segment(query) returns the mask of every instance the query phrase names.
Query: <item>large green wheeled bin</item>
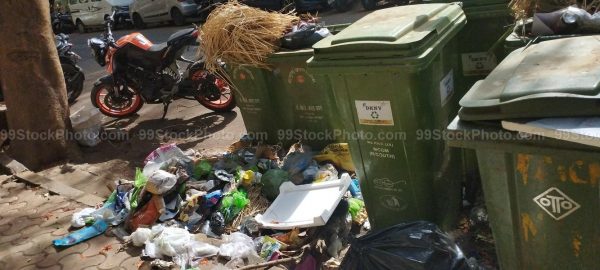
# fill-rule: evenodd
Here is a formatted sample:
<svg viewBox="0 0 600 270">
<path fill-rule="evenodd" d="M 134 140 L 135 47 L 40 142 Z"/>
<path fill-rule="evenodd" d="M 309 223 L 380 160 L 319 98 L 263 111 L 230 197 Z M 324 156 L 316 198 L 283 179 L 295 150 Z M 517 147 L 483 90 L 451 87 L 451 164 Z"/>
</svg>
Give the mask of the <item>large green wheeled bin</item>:
<svg viewBox="0 0 600 270">
<path fill-rule="evenodd" d="M 456 81 L 457 87 L 461 91 L 466 92 L 472 87 L 475 82 L 484 78 L 489 74 L 506 55 L 503 46 L 504 40 L 504 36 L 511 30 L 514 23 L 514 19 L 511 15 L 508 5 L 510 1 L 506 0 L 462 0 L 463 9 L 467 17 L 467 24 L 458 35 L 461 68 L 457 73 Z M 463 153 L 464 167 L 464 176 L 469 185 L 473 185 L 473 181 L 479 181 L 475 155 L 473 150 L 464 149 Z M 456 2 L 453 0 L 431 0 L 432 2 Z"/>
<path fill-rule="evenodd" d="M 503 130 L 499 124 L 495 125 L 461 121 L 457 120 L 447 127 L 452 138 L 469 138 L 469 140 L 449 142 L 453 146 L 475 150 L 481 175 L 484 198 L 494 239 L 500 269 L 597 269 L 600 256 L 600 148 L 588 146 L 535 136 L 528 138 L 517 133 Z"/>
<path fill-rule="evenodd" d="M 258 134 L 267 142 L 273 144 L 281 143 L 285 148 L 299 141 L 312 147 L 316 150 L 321 149 L 328 144 L 339 141 L 341 130 L 339 117 L 328 81 L 320 78 L 321 75 L 312 74 L 307 71 L 306 61 L 313 56 L 313 48 L 296 50 L 282 50 L 269 56 L 268 60 L 271 70 L 247 66 L 237 67 L 230 70 L 230 76 L 239 93 L 237 100 L 248 134 Z M 348 26 L 348 24 L 326 26 L 333 35 Z"/>
<path fill-rule="evenodd" d="M 573 129 L 587 117 L 600 114 L 600 73 L 597 37 L 589 36 L 545 41 L 513 52 L 483 81 L 477 83 L 461 100 L 460 120 L 456 119 L 448 126 L 449 145 L 475 150 L 481 174 L 484 197 L 501 269 L 597 269 L 600 256 L 600 148 L 592 146 L 593 140 L 579 140 L 586 136 L 561 132 L 548 126 L 544 128 L 535 128 L 528 123 L 531 119 L 561 117 L 561 122 L 571 119 L 573 126 L 560 129 Z M 530 133 L 528 135 L 507 130 L 502 127 Z"/>
<path fill-rule="evenodd" d="M 455 88 L 455 76 L 460 70 L 458 58 L 456 36 L 466 22 L 466 17 L 458 4 L 421 4 L 378 10 L 364 17 L 334 36 L 323 40 L 313 46 L 315 55 L 308 63 L 310 73 L 325 75 L 332 88 L 351 153 L 360 178 L 362 191 L 371 224 L 377 229 L 408 221 L 421 220 L 433 221 L 445 228 L 451 228 L 456 220 L 461 198 L 460 159 L 460 151 L 449 149 L 444 142 L 441 134 L 458 108 L 458 101 L 463 94 Z"/>
</svg>

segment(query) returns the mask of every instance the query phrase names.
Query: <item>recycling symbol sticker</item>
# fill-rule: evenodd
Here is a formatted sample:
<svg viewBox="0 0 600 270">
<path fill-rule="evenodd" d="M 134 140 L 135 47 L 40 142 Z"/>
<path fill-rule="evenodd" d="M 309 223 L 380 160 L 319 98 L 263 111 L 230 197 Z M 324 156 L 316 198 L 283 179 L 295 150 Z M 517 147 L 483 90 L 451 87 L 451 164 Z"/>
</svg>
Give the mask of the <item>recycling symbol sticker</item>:
<svg viewBox="0 0 600 270">
<path fill-rule="evenodd" d="M 393 116 L 391 102 L 389 101 L 373 101 L 355 100 L 355 105 L 356 107 L 359 124 L 366 125 L 393 126 L 394 126 Z"/>
<path fill-rule="evenodd" d="M 547 213 L 556 220 L 560 220 L 568 216 L 581 207 L 580 205 L 556 187 L 552 187 L 534 198 L 533 201 Z"/>
</svg>

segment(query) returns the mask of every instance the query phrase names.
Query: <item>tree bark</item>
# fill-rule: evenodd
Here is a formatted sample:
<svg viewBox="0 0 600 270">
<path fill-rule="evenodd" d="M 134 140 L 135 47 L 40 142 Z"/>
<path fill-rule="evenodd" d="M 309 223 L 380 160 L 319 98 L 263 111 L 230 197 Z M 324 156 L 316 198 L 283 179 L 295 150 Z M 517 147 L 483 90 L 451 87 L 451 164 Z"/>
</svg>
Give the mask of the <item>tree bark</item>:
<svg viewBox="0 0 600 270">
<path fill-rule="evenodd" d="M 7 119 L 9 128 L 10 150 L 11 156 L 32 170 L 36 170 L 45 165 L 67 158 L 69 154 L 76 154 L 78 149 L 72 140 L 67 140 L 66 131 L 71 129 L 69 117 L 69 108 L 66 95 L 66 88 L 54 41 L 54 36 L 50 25 L 49 0 L 0 0 L 0 7 L 0 56 L 0 70 L 4 95 L 7 108 Z"/>
</svg>

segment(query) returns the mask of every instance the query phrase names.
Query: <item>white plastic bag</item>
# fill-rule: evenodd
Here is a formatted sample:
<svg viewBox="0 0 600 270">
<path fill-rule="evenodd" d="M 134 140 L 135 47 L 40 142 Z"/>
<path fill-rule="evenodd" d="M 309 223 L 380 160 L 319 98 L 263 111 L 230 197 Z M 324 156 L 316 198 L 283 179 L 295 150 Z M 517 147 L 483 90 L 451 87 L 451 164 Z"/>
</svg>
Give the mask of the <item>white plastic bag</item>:
<svg viewBox="0 0 600 270">
<path fill-rule="evenodd" d="M 91 208 L 85 208 L 81 210 L 80 211 L 73 214 L 71 222 L 71 226 L 75 228 L 79 228 L 84 227 L 86 223 L 84 219 L 91 217 L 92 215 L 96 210 L 97 209 Z"/>
<path fill-rule="evenodd" d="M 220 246 L 219 251 L 219 255 L 231 258 L 232 259 L 241 258 L 241 259 L 250 257 L 251 256 L 258 256 L 254 248 L 254 243 L 252 239 L 248 236 L 239 232 L 235 232 L 230 235 L 224 235 L 223 237 L 224 243 Z"/>
<path fill-rule="evenodd" d="M 151 229 L 147 228 L 138 228 L 136 231 L 131 234 L 130 239 L 131 239 L 134 246 L 140 247 L 144 245 L 151 237 L 152 233 Z"/>
<path fill-rule="evenodd" d="M 102 116 L 98 108 L 85 109 L 87 108 L 83 107 L 71 114 L 70 118 L 74 132 L 75 132 L 75 138 L 78 142 L 80 144 L 84 146 L 97 146 L 100 142 L 100 132 L 102 124 Z"/>
<path fill-rule="evenodd" d="M 144 176 L 149 178 L 153 173 L 161 168 L 164 163 L 170 159 L 175 157 L 180 159 L 185 162 L 189 162 L 191 161 L 190 157 L 186 155 L 183 151 L 174 144 L 167 144 L 169 145 L 164 145 L 158 148 L 148 155 L 144 161 L 145 165 L 143 171 Z"/>
<path fill-rule="evenodd" d="M 157 255 L 162 255 L 172 257 L 178 254 L 183 253 L 187 253 L 187 244 L 194 240 L 192 235 L 186 230 L 181 228 L 166 227 L 161 234 L 156 237 L 153 242 L 156 244 L 157 250 Z"/>
<path fill-rule="evenodd" d="M 163 170 L 155 170 L 148 179 L 148 181 L 146 185 L 146 189 L 152 193 L 157 194 L 163 194 L 169 190 L 174 187 L 177 181 L 177 176 Z M 151 189 L 156 188 L 156 191 Z"/>
<path fill-rule="evenodd" d="M 213 256 L 218 254 L 219 250 L 219 248 L 210 244 L 205 243 L 197 241 L 192 241 L 194 242 L 189 243 L 187 247 L 188 249 L 188 254 L 190 258 L 205 257 Z"/>
</svg>

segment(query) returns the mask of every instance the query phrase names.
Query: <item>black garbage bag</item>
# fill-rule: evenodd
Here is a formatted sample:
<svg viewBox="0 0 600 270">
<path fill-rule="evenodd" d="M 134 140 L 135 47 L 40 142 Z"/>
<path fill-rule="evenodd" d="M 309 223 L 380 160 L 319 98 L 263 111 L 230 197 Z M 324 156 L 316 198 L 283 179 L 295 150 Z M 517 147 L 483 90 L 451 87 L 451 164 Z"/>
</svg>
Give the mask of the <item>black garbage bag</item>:
<svg viewBox="0 0 600 270">
<path fill-rule="evenodd" d="M 369 233 L 352 241 L 351 246 L 341 265 L 342 270 L 388 270 L 396 269 L 411 270 L 415 269 L 432 270 L 466 270 L 470 269 L 462 252 L 456 244 L 433 223 L 421 221 L 411 223 L 399 224 L 383 230 Z"/>
<path fill-rule="evenodd" d="M 281 47 L 294 50 L 298 49 L 309 48 L 316 43 L 322 39 L 330 35 L 330 33 L 328 29 L 313 23 L 302 23 L 298 25 L 293 27 L 292 31 L 284 35 L 281 40 Z"/>
</svg>

